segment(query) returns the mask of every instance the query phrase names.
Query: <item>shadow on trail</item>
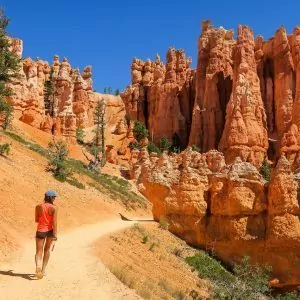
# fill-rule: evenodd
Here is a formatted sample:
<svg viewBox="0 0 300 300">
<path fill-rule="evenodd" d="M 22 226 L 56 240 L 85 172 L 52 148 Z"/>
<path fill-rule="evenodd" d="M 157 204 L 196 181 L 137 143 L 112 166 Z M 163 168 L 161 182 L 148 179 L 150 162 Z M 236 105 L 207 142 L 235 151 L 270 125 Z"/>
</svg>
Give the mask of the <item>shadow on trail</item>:
<svg viewBox="0 0 300 300">
<path fill-rule="evenodd" d="M 5 271 L 1 271 L 0 269 L 0 275 L 16 277 L 20 277 L 24 279 L 31 280 L 38 280 L 35 278 L 35 274 L 18 273 L 14 273 L 13 270 Z"/>
<path fill-rule="evenodd" d="M 155 220 L 151 219 L 146 220 L 144 219 L 139 220 L 141 219 L 135 219 L 137 220 L 130 219 L 126 217 L 120 213 L 119 214 L 120 216 L 123 221 L 130 221 L 145 222 L 155 222 Z"/>
</svg>

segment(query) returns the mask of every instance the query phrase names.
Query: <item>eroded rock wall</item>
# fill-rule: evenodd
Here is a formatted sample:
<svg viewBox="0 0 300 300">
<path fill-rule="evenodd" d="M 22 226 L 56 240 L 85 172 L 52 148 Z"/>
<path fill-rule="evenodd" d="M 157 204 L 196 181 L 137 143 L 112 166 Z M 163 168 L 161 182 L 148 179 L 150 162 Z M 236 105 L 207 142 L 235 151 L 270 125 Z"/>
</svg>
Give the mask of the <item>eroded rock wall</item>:
<svg viewBox="0 0 300 300">
<path fill-rule="evenodd" d="M 272 265 L 274 274 L 282 285 L 300 285 L 300 261 L 299 257 L 300 237 L 300 229 L 298 193 L 298 184 L 293 175 L 289 161 L 283 155 L 279 160 L 274 170 L 269 185 L 262 177 L 253 164 L 244 162 L 239 157 L 231 164 L 226 165 L 224 155 L 220 152 L 213 150 L 203 154 L 197 153 L 189 148 L 178 155 L 169 156 L 165 153 L 159 157 L 145 155 L 146 151 L 134 151 L 132 157 L 132 177 L 136 179 L 139 189 L 153 204 L 153 213 L 155 220 L 159 221 L 162 217 L 167 218 L 169 225 L 169 230 L 191 244 L 214 252 L 223 260 L 229 264 L 233 264 L 244 256 L 249 255 L 254 263 L 266 263 Z"/>
<path fill-rule="evenodd" d="M 148 127 L 151 139 L 156 143 L 164 136 L 171 141 L 176 133 L 180 138 L 180 147 L 185 148 L 188 142 L 188 135 L 191 124 L 191 112 L 193 107 L 194 95 L 194 73 L 190 68 L 191 59 L 187 58 L 183 50 L 177 50 L 170 48 L 167 53 L 165 65 L 157 54 L 156 60 L 152 62 L 148 60 L 144 62 L 138 59 L 134 58 L 131 66 L 131 71 L 132 83 L 121 95 L 126 107 L 127 113 L 131 119 L 140 121 Z"/>
<path fill-rule="evenodd" d="M 14 117 L 32 126 L 52 134 L 74 139 L 76 132 L 76 128 L 91 128 L 94 124 L 94 112 L 97 101 L 104 99 L 107 107 L 107 113 L 108 129 L 115 130 L 117 123 L 123 122 L 127 132 L 127 126 L 125 122 L 125 108 L 120 96 L 104 95 L 93 92 L 92 70 L 92 66 L 85 67 L 82 73 L 77 69 L 72 68 L 68 60 L 64 57 L 61 62 L 59 58 L 56 54 L 50 67 L 49 63 L 38 58 L 35 61 L 30 58 L 21 60 L 20 71 L 19 77 L 10 84 L 14 94 L 8 100 L 14 105 Z M 11 50 L 18 54 L 22 59 L 23 43 L 20 39 L 11 39 Z M 52 85 L 52 94 L 47 100 L 45 84 L 50 81 Z M 112 122 L 112 114 L 115 118 Z"/>
<path fill-rule="evenodd" d="M 193 109 L 192 123 L 191 130 L 189 137 L 189 145 L 196 145 L 204 152 L 213 149 L 217 149 L 223 132 L 225 121 L 225 115 L 226 107 L 232 92 L 233 68 L 233 58 L 232 51 L 236 42 L 233 38 L 233 31 L 222 28 L 214 28 L 209 21 L 202 21 L 202 32 L 198 41 L 198 59 L 196 73 L 196 88 L 195 103 Z"/>
<path fill-rule="evenodd" d="M 230 100 L 227 105 L 226 110 L 226 121 L 223 132 L 221 141 L 219 145 L 219 149 L 224 152 L 227 163 L 232 163 L 236 157 L 240 157 L 244 161 L 250 162 L 259 167 L 263 161 L 268 148 L 267 124 L 265 111 L 261 95 L 259 78 L 257 74 L 255 57 L 253 32 L 246 26 L 239 26 L 237 42 L 233 50 L 233 60 L 234 64 L 233 73 L 233 88 Z"/>
<path fill-rule="evenodd" d="M 172 136 L 175 132 L 179 137 L 182 147 L 196 145 L 204 152 L 217 148 L 224 153 L 226 162 L 231 163 L 238 157 L 259 167 L 267 155 L 274 162 L 284 153 L 292 165 L 292 170 L 300 167 L 299 103 L 299 84 L 300 27 L 296 27 L 291 35 L 287 34 L 284 26 L 278 29 L 273 38 L 265 41 L 261 35 L 254 39 L 252 30 L 246 26 L 239 26 L 236 41 L 231 30 L 227 30 L 222 27 L 216 28 L 208 21 L 203 21 L 201 34 L 198 40 L 198 58 L 196 70 L 191 70 L 183 52 L 169 49 L 165 66 L 158 58 L 153 62 L 134 59 L 132 65 L 132 83 L 122 95 L 127 111 L 131 118 L 145 123 L 155 143 L 164 135 L 172 141 Z"/>
</svg>

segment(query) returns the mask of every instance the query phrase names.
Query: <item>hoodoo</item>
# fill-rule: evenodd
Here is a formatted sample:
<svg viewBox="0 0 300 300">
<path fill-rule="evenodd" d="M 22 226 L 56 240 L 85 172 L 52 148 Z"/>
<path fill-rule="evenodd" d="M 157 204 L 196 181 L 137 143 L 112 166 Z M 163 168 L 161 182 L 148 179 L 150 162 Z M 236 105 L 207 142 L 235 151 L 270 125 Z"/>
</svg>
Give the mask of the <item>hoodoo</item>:
<svg viewBox="0 0 300 300">
<path fill-rule="evenodd" d="M 130 155 L 128 176 L 135 181 L 139 190 L 153 205 L 153 214 L 156 221 L 167 217 L 170 231 L 193 245 L 214 251 L 219 258 L 232 265 L 248 254 L 254 263 L 273 265 L 273 274 L 281 286 L 300 285 L 300 211 L 299 206 L 300 128 L 300 27 L 296 27 L 292 34 L 287 34 L 284 26 L 278 29 L 272 39 L 265 40 L 259 35 L 255 40 L 253 31 L 247 26 L 238 26 L 236 40 L 233 30 L 227 30 L 222 27 L 216 28 L 208 21 L 203 21 L 201 34 L 198 40 L 198 57 L 196 69 L 191 69 L 191 60 L 182 49 L 168 48 L 165 64 L 158 54 L 154 61 L 133 58 L 131 66 L 131 84 L 118 96 L 102 95 L 93 91 L 92 66 L 85 67 L 82 73 L 72 67 L 66 58 L 61 60 L 55 55 L 51 66 L 45 60 L 28 58 L 21 60 L 19 77 L 9 84 L 13 91 L 7 100 L 14 106 L 14 117 L 32 126 L 52 134 L 74 139 L 77 128 L 88 128 L 94 125 L 93 118 L 96 104 L 103 96 L 107 106 L 105 121 L 111 133 L 121 138 L 119 148 L 115 147 L 113 138 L 107 143 L 106 156 L 108 162 L 118 164 L 120 155 L 129 159 Z M 176 154 L 168 152 L 169 146 L 157 148 L 162 138 L 177 142 Z M 21 59 L 23 49 L 23 41 L 11 38 L 11 48 Z M 137 140 L 134 120 L 144 124 L 148 132 Z M 272 166 L 272 173 L 265 177 L 260 168 L 264 168 L 266 163 Z M 149 151 L 149 141 L 157 153 Z"/>
</svg>

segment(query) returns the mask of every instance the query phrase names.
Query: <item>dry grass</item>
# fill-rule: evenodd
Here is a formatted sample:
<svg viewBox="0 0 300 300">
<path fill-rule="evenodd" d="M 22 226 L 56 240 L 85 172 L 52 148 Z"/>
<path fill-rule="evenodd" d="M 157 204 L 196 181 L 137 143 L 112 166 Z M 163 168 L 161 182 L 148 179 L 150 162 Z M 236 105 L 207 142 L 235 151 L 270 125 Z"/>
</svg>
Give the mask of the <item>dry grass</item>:
<svg viewBox="0 0 300 300">
<path fill-rule="evenodd" d="M 101 192 L 110 195 L 112 199 L 121 201 L 126 208 L 130 210 L 135 210 L 139 208 L 147 209 L 148 204 L 146 200 L 135 192 L 132 187 L 130 182 L 116 176 L 112 176 L 108 174 L 99 174 L 91 171 L 87 167 L 82 161 L 71 158 L 67 158 L 65 162 L 65 168 L 69 170 L 71 173 L 79 175 L 84 176 L 89 179 L 88 184 L 96 189 Z M 38 144 L 32 142 L 24 139 L 24 138 L 12 132 L 0 130 L 0 134 L 1 133 L 9 137 L 33 151 L 48 159 L 51 159 L 51 152 Z M 73 176 L 66 181 L 70 184 L 80 189 L 86 189 L 83 183 L 79 182 L 77 178 Z"/>
<path fill-rule="evenodd" d="M 192 272 L 184 260 L 188 256 L 193 255 L 196 251 L 184 242 L 167 231 L 162 229 L 158 223 L 143 223 L 143 225 L 137 224 L 121 233 L 115 234 L 100 241 L 94 245 L 96 253 L 101 259 L 123 283 L 132 288 L 144 299 L 207 299 L 208 297 L 208 285 L 207 281 L 200 279 L 197 274 Z M 196 298 L 192 295 L 198 295 Z"/>
<path fill-rule="evenodd" d="M 169 224 L 169 222 L 166 216 L 161 216 L 159 221 L 160 227 L 161 228 L 165 230 L 168 230 Z"/>
<path fill-rule="evenodd" d="M 128 266 L 126 266 L 122 268 L 114 267 L 112 266 L 109 268 L 112 273 L 123 283 L 130 288 L 134 289 L 135 287 L 135 282 L 133 276 L 132 278 L 128 272 L 128 268 L 131 268 Z"/>
</svg>

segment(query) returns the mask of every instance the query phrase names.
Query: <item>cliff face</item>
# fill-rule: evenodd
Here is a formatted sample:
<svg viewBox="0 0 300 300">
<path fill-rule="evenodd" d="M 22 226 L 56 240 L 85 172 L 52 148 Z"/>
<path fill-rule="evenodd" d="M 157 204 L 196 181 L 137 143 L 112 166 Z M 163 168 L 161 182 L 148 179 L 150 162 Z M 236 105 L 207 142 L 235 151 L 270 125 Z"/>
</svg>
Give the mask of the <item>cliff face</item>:
<svg viewBox="0 0 300 300">
<path fill-rule="evenodd" d="M 151 138 L 156 144 L 164 135 L 171 141 L 176 133 L 180 138 L 180 144 L 182 148 L 186 146 L 188 142 L 188 134 L 191 124 L 191 115 L 194 99 L 194 73 L 190 68 L 191 60 L 186 58 L 184 51 L 170 48 L 167 53 L 167 60 L 166 65 L 161 61 L 158 55 L 153 63 L 149 59 L 145 62 L 138 59 L 134 58 L 132 63 L 131 70 L 132 83 L 121 95 L 126 107 L 127 112 L 131 119 L 137 120 L 147 125 Z"/>
<path fill-rule="evenodd" d="M 299 125 L 299 107 L 300 83 L 299 79 L 300 27 L 296 27 L 292 35 L 287 35 L 284 27 L 280 27 L 272 38 L 266 41 L 260 35 L 254 41 L 253 32 L 246 26 L 238 26 L 237 41 L 233 37 L 233 31 L 213 27 L 208 20 L 202 23 L 202 32 L 198 41 L 198 60 L 196 70 L 192 70 L 184 63 L 185 59 L 183 52 L 170 49 L 167 54 L 167 62 L 165 67 L 158 58 L 155 62 L 142 62 L 134 58 L 132 66 L 132 83 L 122 95 L 128 114 L 133 118 L 145 123 L 155 143 L 163 136 L 167 136 L 171 141 L 175 132 L 179 136 L 182 147 L 196 145 L 204 152 L 217 148 L 224 153 L 226 162 L 231 163 L 238 157 L 259 167 L 266 155 L 274 161 L 284 153 L 292 165 L 293 170 L 300 167 L 300 158 L 298 154 L 300 148 Z"/>
<path fill-rule="evenodd" d="M 198 59 L 196 73 L 196 93 L 191 130 L 189 138 L 189 145 L 198 145 L 204 152 L 213 149 L 217 149 L 219 143 L 223 132 L 225 121 L 225 113 L 227 104 L 231 96 L 232 91 L 233 69 L 233 46 L 237 43 L 233 38 L 233 31 L 220 28 L 216 29 L 207 21 L 202 22 L 202 33 L 199 38 L 198 43 Z"/>
<path fill-rule="evenodd" d="M 238 158 L 232 164 L 226 165 L 224 155 L 216 150 L 212 150 L 204 154 L 196 153 L 189 148 L 178 155 L 169 156 L 164 154 L 159 157 L 145 155 L 146 151 L 139 152 L 135 150 L 132 157 L 132 177 L 136 179 L 139 189 L 153 204 L 153 214 L 156 221 L 165 216 L 169 223 L 169 230 L 193 245 L 212 250 L 223 260 L 231 264 L 246 255 L 250 255 L 252 262 L 272 264 L 273 272 L 281 284 L 286 285 L 300 284 L 300 260 L 297 254 L 300 246 L 300 230 L 298 194 L 298 185 L 293 176 L 289 161 L 284 157 L 280 158 L 274 170 L 269 186 L 253 165 Z"/>
<path fill-rule="evenodd" d="M 93 92 L 92 67 L 90 66 L 85 67 L 81 75 L 78 69 L 73 69 L 65 57 L 61 62 L 56 54 L 51 66 L 45 61 L 38 58 L 35 62 L 30 58 L 23 59 L 21 62 L 19 78 L 9 85 L 15 93 L 8 100 L 14 105 L 14 117 L 34 127 L 55 135 L 61 135 L 74 140 L 76 128 L 86 128 L 94 126 L 94 110 L 97 102 L 103 98 L 106 104 L 107 110 L 107 119 L 109 128 L 113 133 L 118 123 L 124 121 L 125 113 L 125 107 L 120 97 L 111 95 L 103 95 Z M 12 50 L 22 59 L 23 45 L 21 40 L 15 39 L 11 39 L 12 43 Z M 52 103 L 47 103 L 45 85 L 45 83 L 50 80 L 52 84 L 52 94 L 47 101 Z"/>
<path fill-rule="evenodd" d="M 225 154 L 226 162 L 232 163 L 236 157 L 240 157 L 244 161 L 252 162 L 256 167 L 260 166 L 266 154 L 268 148 L 267 129 L 266 115 L 261 95 L 260 84 L 256 69 L 256 63 L 254 55 L 254 41 L 252 32 L 247 26 L 239 26 L 237 42 L 233 50 L 233 59 L 234 63 L 233 74 L 233 85 L 232 94 L 226 109 L 226 121 L 219 148 Z"/>
</svg>

